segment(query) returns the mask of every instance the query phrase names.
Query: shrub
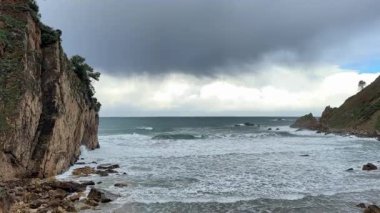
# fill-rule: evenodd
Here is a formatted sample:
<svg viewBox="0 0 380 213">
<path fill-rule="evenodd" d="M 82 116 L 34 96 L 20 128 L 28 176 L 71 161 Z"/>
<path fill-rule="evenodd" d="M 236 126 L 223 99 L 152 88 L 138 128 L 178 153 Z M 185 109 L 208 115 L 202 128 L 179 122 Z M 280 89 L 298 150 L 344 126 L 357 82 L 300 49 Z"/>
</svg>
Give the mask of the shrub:
<svg viewBox="0 0 380 213">
<path fill-rule="evenodd" d="M 86 63 L 84 58 L 78 55 L 74 55 L 70 60 L 72 67 L 73 70 L 81 81 L 84 87 L 85 91 L 85 93 L 89 98 L 95 110 L 99 112 L 101 105 L 97 100 L 97 99 L 93 97 L 95 93 L 95 89 L 92 85 L 92 80 L 94 80 L 98 81 L 100 76 L 100 72 L 94 72 L 93 68 Z"/>
</svg>

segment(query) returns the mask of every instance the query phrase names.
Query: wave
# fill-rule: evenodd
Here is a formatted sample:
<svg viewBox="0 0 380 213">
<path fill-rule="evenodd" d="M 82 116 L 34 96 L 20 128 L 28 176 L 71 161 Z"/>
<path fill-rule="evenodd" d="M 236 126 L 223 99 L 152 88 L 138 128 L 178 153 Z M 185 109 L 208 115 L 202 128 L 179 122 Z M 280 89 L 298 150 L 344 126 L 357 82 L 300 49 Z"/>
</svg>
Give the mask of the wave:
<svg viewBox="0 0 380 213">
<path fill-rule="evenodd" d="M 160 134 L 153 137 L 152 138 L 152 139 L 157 140 L 189 140 L 202 139 L 206 137 L 202 135 L 199 136 L 197 135 L 188 134 Z"/>
<path fill-rule="evenodd" d="M 150 131 L 154 129 L 153 127 L 147 127 L 144 126 L 140 127 L 136 127 L 137 130 L 146 130 Z"/>
<path fill-rule="evenodd" d="M 262 125 L 258 124 L 257 124 L 249 122 L 244 122 L 246 123 L 236 124 L 235 123 L 234 127 L 259 127 Z"/>
</svg>

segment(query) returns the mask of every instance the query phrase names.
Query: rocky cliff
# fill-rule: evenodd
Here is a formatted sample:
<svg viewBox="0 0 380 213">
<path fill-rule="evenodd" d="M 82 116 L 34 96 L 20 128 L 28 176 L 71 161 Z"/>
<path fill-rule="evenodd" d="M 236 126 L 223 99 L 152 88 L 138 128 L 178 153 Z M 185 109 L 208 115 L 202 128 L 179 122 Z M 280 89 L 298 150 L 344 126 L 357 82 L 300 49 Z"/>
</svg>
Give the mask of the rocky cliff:
<svg viewBox="0 0 380 213">
<path fill-rule="evenodd" d="M 353 96 L 349 98 L 338 108 L 331 108 L 330 106 L 326 107 L 319 120 L 318 127 L 313 129 L 318 129 L 323 131 L 339 133 L 348 133 L 363 136 L 378 137 L 380 134 L 380 76 L 375 81 Z"/>
<path fill-rule="evenodd" d="M 38 8 L 34 1 L 24 0 L 0 0 L 0 180 L 4 179 L 28 177 L 49 177 L 65 171 L 69 166 L 75 162 L 80 153 L 80 146 L 84 145 L 91 150 L 98 147 L 97 131 L 98 127 L 98 103 L 88 92 L 84 82 L 73 70 L 72 65 L 62 50 L 60 42 L 60 32 L 47 27 L 39 21 Z"/>
</svg>

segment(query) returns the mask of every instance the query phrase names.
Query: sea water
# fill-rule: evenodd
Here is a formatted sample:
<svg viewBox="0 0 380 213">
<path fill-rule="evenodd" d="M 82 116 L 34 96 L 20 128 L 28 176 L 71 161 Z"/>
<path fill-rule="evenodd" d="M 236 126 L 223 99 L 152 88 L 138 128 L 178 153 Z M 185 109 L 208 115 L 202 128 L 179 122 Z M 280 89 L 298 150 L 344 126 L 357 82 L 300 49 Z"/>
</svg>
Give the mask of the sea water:
<svg viewBox="0 0 380 213">
<path fill-rule="evenodd" d="M 380 204 L 380 171 L 361 171 L 361 165 L 370 162 L 380 165 L 380 144 L 377 140 L 350 136 L 340 136 L 290 128 L 289 126 L 296 118 L 266 117 L 204 117 L 188 118 L 173 117 L 161 118 L 101 118 L 99 132 L 100 149 L 93 151 L 82 150 L 81 161 L 95 167 L 94 161 L 98 163 L 116 163 L 120 165 L 119 174 L 102 177 L 96 176 L 76 178 L 70 175 L 73 169 L 85 165 L 76 165 L 58 178 L 68 180 L 91 180 L 102 183 L 95 186 L 121 196 L 115 201 L 101 206 L 99 212 L 263 212 L 362 212 L 356 205 L 361 202 Z M 114 186 L 115 183 L 128 183 L 127 187 L 119 188 Z M 354 171 L 345 171 L 351 167 Z"/>
</svg>

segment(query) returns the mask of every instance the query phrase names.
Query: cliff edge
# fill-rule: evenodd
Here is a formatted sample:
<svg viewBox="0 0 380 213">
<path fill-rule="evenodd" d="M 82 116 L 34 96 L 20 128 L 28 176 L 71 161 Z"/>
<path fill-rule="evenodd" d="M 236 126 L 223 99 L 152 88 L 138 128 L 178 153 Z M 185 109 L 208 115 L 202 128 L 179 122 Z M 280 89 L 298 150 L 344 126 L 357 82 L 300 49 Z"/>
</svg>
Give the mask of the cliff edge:
<svg viewBox="0 0 380 213">
<path fill-rule="evenodd" d="M 97 135 L 99 118 L 98 113 L 100 105 L 93 96 L 93 89 L 87 78 L 87 82 L 75 69 L 72 62 L 67 58 L 62 49 L 59 30 L 54 30 L 40 22 L 37 5 L 31 0 L 0 0 L 0 180 L 29 177 L 47 177 L 56 175 L 64 171 L 77 160 L 80 153 L 80 146 L 85 145 L 89 150 L 99 147 Z"/>
<path fill-rule="evenodd" d="M 313 131 L 317 129 L 325 132 L 344 133 L 352 134 L 360 136 L 375 137 L 380 136 L 380 76 L 376 80 L 356 94 L 345 101 L 340 107 L 336 108 L 326 107 L 320 119 L 319 119 L 317 128 L 313 128 Z M 311 129 L 306 126 L 296 126 L 299 128 L 306 128 Z M 301 117 L 296 123 L 300 121 Z"/>
</svg>

